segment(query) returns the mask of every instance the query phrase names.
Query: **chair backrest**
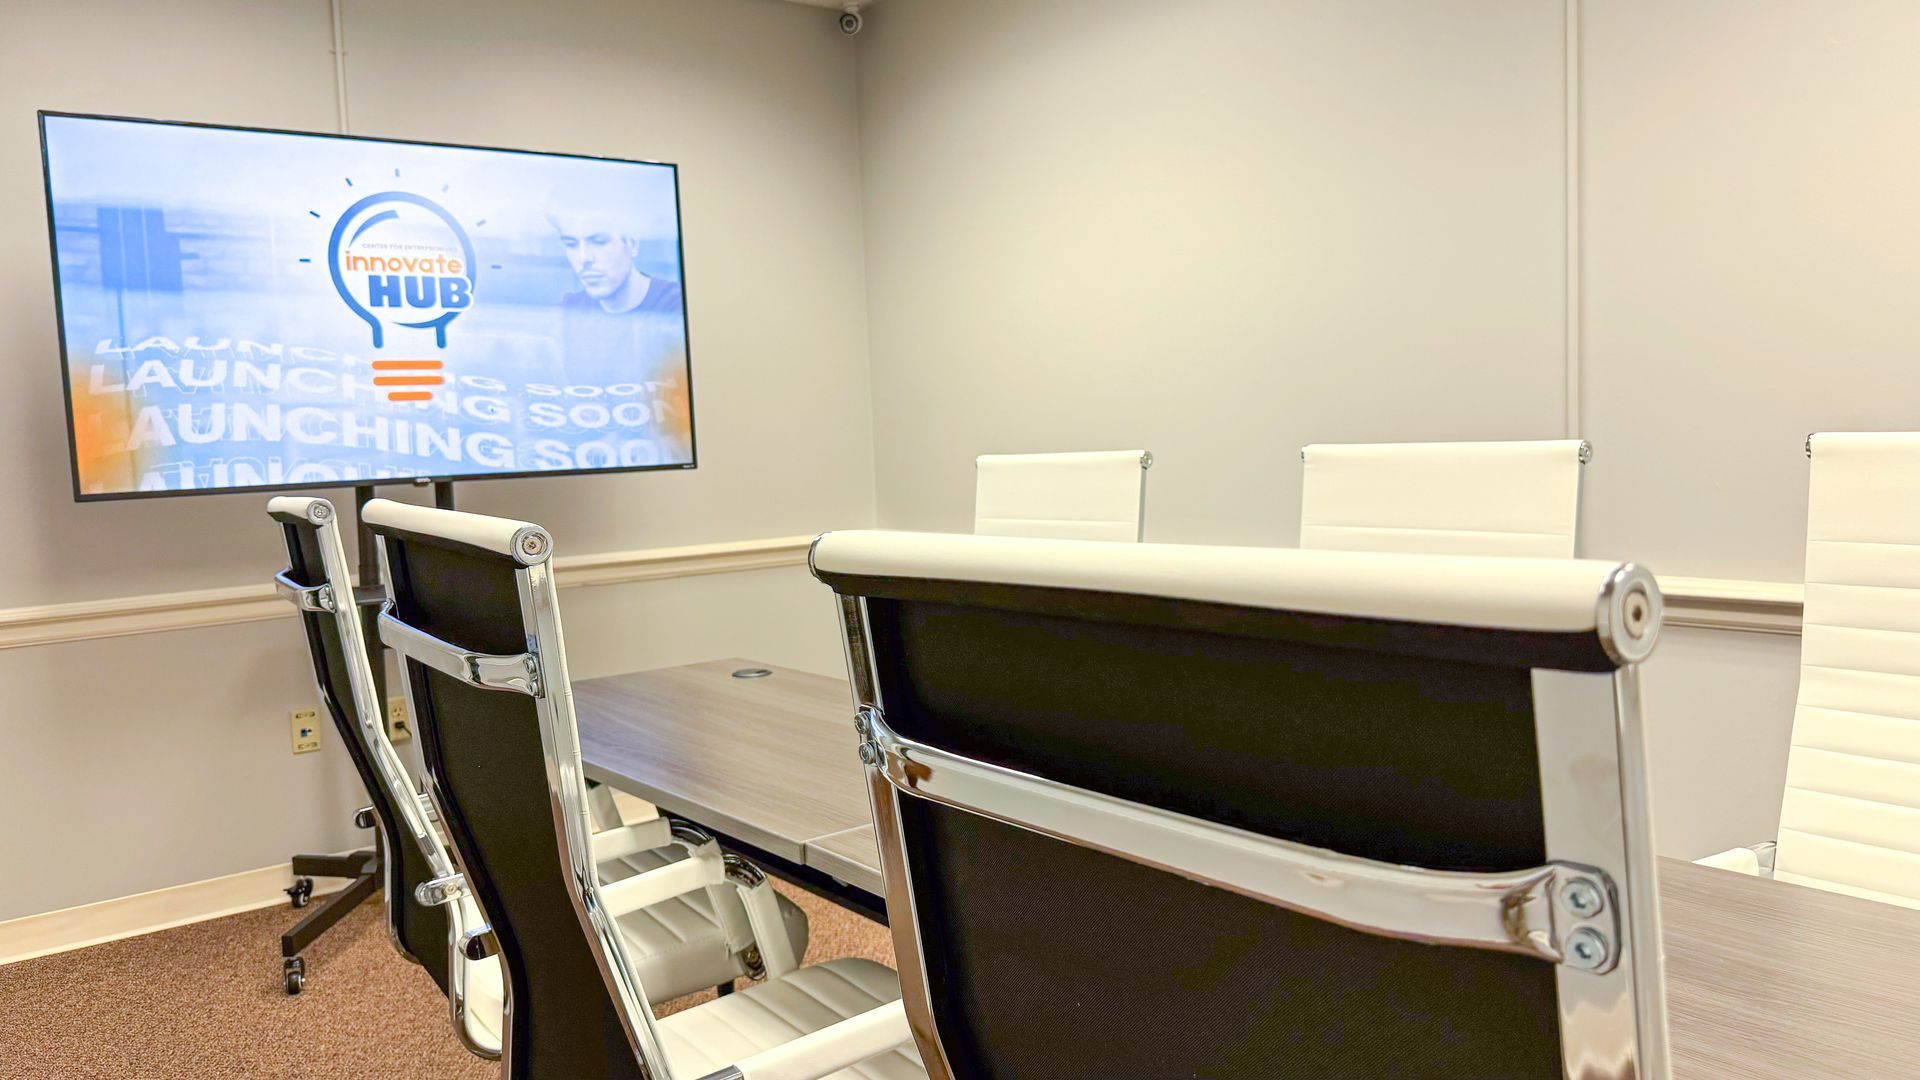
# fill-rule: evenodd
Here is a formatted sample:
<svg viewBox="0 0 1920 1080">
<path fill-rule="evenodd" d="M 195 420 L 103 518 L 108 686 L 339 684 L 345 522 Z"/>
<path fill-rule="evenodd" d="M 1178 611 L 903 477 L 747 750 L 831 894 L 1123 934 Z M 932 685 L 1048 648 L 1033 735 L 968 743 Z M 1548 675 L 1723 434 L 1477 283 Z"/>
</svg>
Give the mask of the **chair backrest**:
<svg viewBox="0 0 1920 1080">
<path fill-rule="evenodd" d="M 1302 448 L 1303 476 L 1300 547 L 1309 549 L 1572 558 L 1576 554 L 1582 469 L 1591 454 L 1587 444 L 1577 440 L 1380 444 L 1311 444 Z"/>
<path fill-rule="evenodd" d="M 487 915 L 503 970 L 507 1002 L 502 1037 L 502 1069 L 509 1077 L 638 1078 L 645 1074 L 639 1060 L 662 1061 L 647 999 L 621 958 L 618 931 L 598 901 L 590 822 L 557 602 L 549 564 L 551 537 L 528 523 L 374 499 L 362 512 L 380 542 L 390 600 L 380 616 L 381 639 L 402 656 L 408 696 L 426 762 L 463 877 Z"/>
<path fill-rule="evenodd" d="M 1137 542 L 1143 534 L 1145 473 L 1152 465 L 1152 454 L 1142 450 L 978 456 L 974 532 L 979 535 L 1018 536 Z"/>
<path fill-rule="evenodd" d="M 1920 433 L 1820 433 L 1807 441 L 1811 458 L 1800 681 L 1774 867 L 1776 879 L 1920 908 L 1920 693 L 1914 689 L 1920 668 L 1913 642 L 1920 629 Z"/>
<path fill-rule="evenodd" d="M 1637 1078 L 1666 1075 L 1658 929 L 1634 664 L 1652 647 L 1661 605 L 1651 574 L 1630 565 L 1570 560 L 1465 558 L 855 532 L 826 534 L 813 548 L 813 572 L 838 593 L 906 1006 L 929 1076 L 1066 1080 L 1388 1076 Z"/>
<path fill-rule="evenodd" d="M 320 698 L 371 801 L 380 830 L 385 907 L 392 939 L 402 952 L 423 966 L 443 991 L 449 990 L 449 917 L 444 908 L 421 905 L 414 897 L 415 886 L 436 876 L 423 844 L 429 825 L 411 792 L 412 786 L 381 722 L 384 715 L 374 684 L 360 606 L 356 602 L 336 510 L 325 498 L 277 497 L 269 500 L 268 515 L 282 527 L 288 552 L 289 568 L 276 578 L 276 586 L 300 611 Z"/>
<path fill-rule="evenodd" d="M 335 508 L 325 498 L 277 497 L 269 500 L 268 514 L 282 526 L 289 552 L 289 569 L 275 579 L 278 590 L 300 610 L 321 697 L 368 792 L 381 830 L 383 893 L 392 939 L 405 955 L 421 964 L 448 997 L 454 1032 L 468 1049 L 482 1057 L 496 1057 L 498 1048 L 487 1031 L 491 1018 L 468 1016 L 468 962 L 460 951 L 465 933 L 483 921 L 471 903 L 443 905 L 422 903 L 416 891 L 422 884 L 455 873 L 455 867 L 405 764 L 388 737 L 372 665 L 378 654 L 369 651 L 370 609 L 357 603 Z"/>
</svg>

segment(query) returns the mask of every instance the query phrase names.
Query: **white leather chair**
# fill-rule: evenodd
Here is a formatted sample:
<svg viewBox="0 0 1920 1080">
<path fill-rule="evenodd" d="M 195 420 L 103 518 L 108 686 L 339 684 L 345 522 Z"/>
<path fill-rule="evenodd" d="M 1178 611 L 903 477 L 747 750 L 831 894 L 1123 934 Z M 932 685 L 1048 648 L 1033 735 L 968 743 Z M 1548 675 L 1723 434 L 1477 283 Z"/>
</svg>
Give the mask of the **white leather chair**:
<svg viewBox="0 0 1920 1080">
<path fill-rule="evenodd" d="M 1701 860 L 1708 865 L 1920 909 L 1920 646 L 1920 469 L 1920 433 L 1821 433 L 1809 437 L 1810 473 L 1800 682 L 1777 841 L 1735 849 Z"/>
<path fill-rule="evenodd" d="M 1153 462 L 1151 453 L 1143 450 L 978 456 L 974 532 L 979 535 L 1024 536 L 1138 542 L 1143 536 L 1145 474 Z"/>
<path fill-rule="evenodd" d="M 1300 547 L 1309 549 L 1570 558 L 1576 555 L 1582 470 L 1591 453 L 1587 444 L 1577 440 L 1380 444 L 1310 444 L 1302 448 L 1303 470 Z"/>
<path fill-rule="evenodd" d="M 449 997 L 456 1029 L 469 1049 L 484 1056 L 498 1056 L 503 989 L 497 959 L 482 954 L 485 917 L 470 894 L 445 904 L 422 904 L 415 890 L 457 873 L 432 799 L 422 795 L 385 730 L 358 609 L 335 510 L 326 499 L 279 497 L 269 501 L 269 515 L 282 526 L 289 549 L 290 568 L 276 578 L 277 589 L 301 610 L 323 705 L 332 715 L 372 800 L 376 818 L 385 835 L 383 879 L 390 934 L 397 947 L 428 970 Z M 758 946 L 739 899 L 727 888 L 676 896 L 624 913 L 619 922 L 630 956 L 663 1000 L 759 974 Z M 714 846 L 711 836 L 660 818 L 628 825 L 621 821 L 609 790 L 588 797 L 596 806 L 593 852 L 603 880 L 619 880 L 684 859 Z M 807 919 L 799 907 L 781 897 L 778 908 L 786 952 L 805 952 Z"/>
<path fill-rule="evenodd" d="M 504 1077 L 648 1080 L 919 1080 L 925 1075 L 911 1049 L 896 978 L 890 968 L 852 957 L 806 967 L 781 933 L 771 884 L 754 864 L 709 844 L 681 860 L 611 882 L 601 881 L 594 862 L 606 854 L 594 841 L 550 558 L 552 538 L 529 523 L 375 500 L 362 511 L 380 544 L 390 598 L 380 617 L 381 639 L 400 654 L 423 753 L 462 874 L 446 891 L 471 891 L 487 913 L 505 981 Z M 767 981 L 664 1018 L 653 1015 L 648 977 L 618 924 L 624 914 L 718 887 L 738 888 L 768 975 Z"/>
<path fill-rule="evenodd" d="M 931 1078 L 1072 1080 L 1309 1077 L 1667 1077 L 1657 904 L 1634 666 L 1653 649 L 1661 608 L 1653 576 L 1631 564 L 1561 559 L 1402 555 L 848 531 L 817 540 L 811 566 L 838 597 L 906 1010 Z"/>
</svg>

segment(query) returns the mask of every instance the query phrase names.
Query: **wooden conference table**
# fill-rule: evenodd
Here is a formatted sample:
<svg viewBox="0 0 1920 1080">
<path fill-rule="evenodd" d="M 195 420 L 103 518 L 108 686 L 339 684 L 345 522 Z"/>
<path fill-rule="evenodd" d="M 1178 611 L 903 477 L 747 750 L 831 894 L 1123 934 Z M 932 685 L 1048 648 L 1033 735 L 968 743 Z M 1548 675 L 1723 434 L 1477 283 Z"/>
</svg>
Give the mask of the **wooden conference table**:
<svg viewBox="0 0 1920 1080">
<path fill-rule="evenodd" d="M 665 811 L 700 824 L 773 872 L 869 915 L 884 916 L 882 889 L 861 767 L 855 757 L 851 697 L 845 682 L 742 660 L 727 660 L 577 682 L 574 691 L 587 776 L 648 799 Z M 1920 1066 L 1920 912 L 1662 859 L 1659 868 L 1675 1075 L 1685 1080 L 1910 1077 Z M 734 678 L 733 671 L 769 670 L 760 678 Z"/>
<path fill-rule="evenodd" d="M 698 824 L 768 870 L 884 922 L 883 890 L 856 885 L 819 868 L 809 846 L 870 825 L 864 774 L 856 756 L 852 698 L 845 681 L 734 659 L 575 682 L 573 687 L 584 769 L 588 778 L 644 798 L 668 813 Z M 737 678 L 734 672 L 769 672 L 761 677 Z"/>
</svg>

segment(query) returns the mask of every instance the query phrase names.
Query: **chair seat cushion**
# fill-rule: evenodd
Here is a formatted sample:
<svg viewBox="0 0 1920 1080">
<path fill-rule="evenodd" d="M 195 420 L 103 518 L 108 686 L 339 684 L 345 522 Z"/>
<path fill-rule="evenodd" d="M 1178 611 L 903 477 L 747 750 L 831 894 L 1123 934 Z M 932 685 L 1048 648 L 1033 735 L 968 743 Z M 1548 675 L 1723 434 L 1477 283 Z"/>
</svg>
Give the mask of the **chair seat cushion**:
<svg viewBox="0 0 1920 1080">
<path fill-rule="evenodd" d="M 870 960 L 845 957 L 796 970 L 783 978 L 760 984 L 661 1019 L 658 1026 L 676 1076 L 702 1076 L 756 1052 L 764 1051 L 901 997 L 896 972 Z M 879 1055 L 832 1075 L 826 1080 L 925 1080 L 926 1074 L 912 1045 Z"/>
</svg>

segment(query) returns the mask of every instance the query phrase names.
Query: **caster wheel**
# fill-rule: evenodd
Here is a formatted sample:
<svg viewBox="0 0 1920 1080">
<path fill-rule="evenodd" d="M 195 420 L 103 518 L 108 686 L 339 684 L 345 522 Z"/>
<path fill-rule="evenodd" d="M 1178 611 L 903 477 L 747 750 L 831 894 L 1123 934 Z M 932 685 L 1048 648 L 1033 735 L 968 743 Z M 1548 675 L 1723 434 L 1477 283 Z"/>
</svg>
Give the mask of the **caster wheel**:
<svg viewBox="0 0 1920 1080">
<path fill-rule="evenodd" d="M 299 995 L 304 988 L 304 961 L 299 958 L 289 958 L 284 963 L 284 984 L 285 992 L 290 996 Z"/>
<path fill-rule="evenodd" d="M 309 877 L 301 877 L 285 890 L 290 898 L 292 907 L 296 909 L 306 908 L 310 903 L 313 891 L 313 880 Z"/>
</svg>

